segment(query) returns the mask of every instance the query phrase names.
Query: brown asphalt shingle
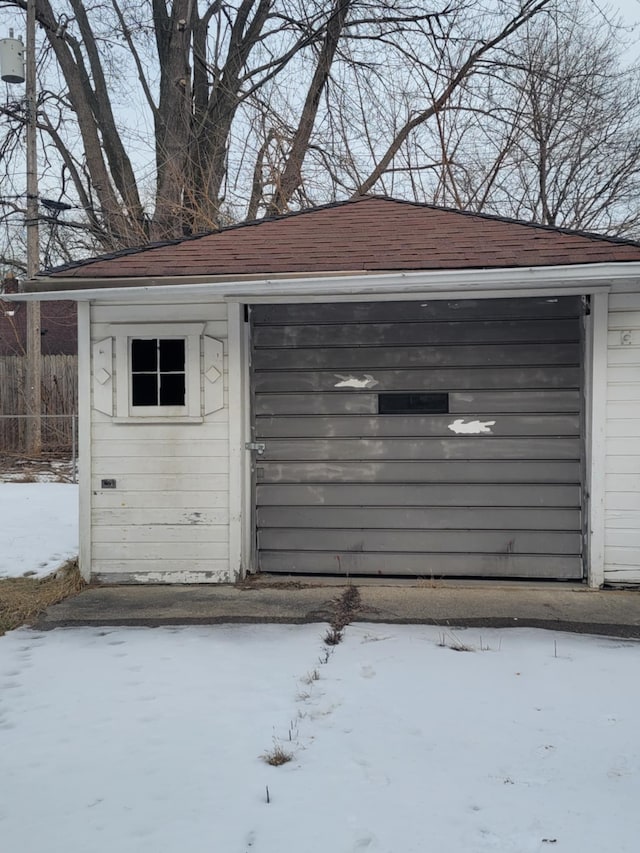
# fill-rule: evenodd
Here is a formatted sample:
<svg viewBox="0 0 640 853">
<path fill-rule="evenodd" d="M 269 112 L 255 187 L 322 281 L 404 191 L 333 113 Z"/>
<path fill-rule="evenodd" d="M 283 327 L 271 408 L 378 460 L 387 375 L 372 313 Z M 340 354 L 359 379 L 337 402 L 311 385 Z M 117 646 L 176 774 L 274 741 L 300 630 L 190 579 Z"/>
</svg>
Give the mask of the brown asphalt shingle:
<svg viewBox="0 0 640 853">
<path fill-rule="evenodd" d="M 158 244 L 86 261 L 52 271 L 52 276 L 85 278 L 185 276 L 202 275 L 222 276 L 361 271 L 434 270 L 566 265 L 590 263 L 640 261 L 640 243 L 551 228 L 505 219 L 378 197 L 363 198 L 267 220 L 261 220 L 165 244 Z"/>
</svg>

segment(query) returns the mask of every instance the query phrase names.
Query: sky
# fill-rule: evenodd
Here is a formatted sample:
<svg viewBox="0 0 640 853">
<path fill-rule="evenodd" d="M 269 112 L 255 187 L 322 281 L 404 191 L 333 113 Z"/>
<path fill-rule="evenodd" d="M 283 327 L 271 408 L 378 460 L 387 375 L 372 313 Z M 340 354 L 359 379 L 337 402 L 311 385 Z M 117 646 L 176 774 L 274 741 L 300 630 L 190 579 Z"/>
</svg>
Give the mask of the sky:
<svg viewBox="0 0 640 853">
<path fill-rule="evenodd" d="M 627 21 L 634 23 L 640 20 L 640 0 L 616 0 L 611 5 L 618 8 Z"/>
</svg>

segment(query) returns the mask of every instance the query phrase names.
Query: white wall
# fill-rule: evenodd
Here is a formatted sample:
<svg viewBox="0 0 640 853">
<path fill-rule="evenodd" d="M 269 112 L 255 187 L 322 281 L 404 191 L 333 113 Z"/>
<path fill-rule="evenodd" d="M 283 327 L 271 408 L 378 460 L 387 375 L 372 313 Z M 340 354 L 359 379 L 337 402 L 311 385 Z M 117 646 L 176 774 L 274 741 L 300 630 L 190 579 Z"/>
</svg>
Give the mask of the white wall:
<svg viewBox="0 0 640 853">
<path fill-rule="evenodd" d="M 607 439 L 605 517 L 605 583 L 640 583 L 640 292 L 630 293 L 611 293 L 609 300 L 607 392 Z"/>
<path fill-rule="evenodd" d="M 204 423 L 117 423 L 110 417 L 91 407 L 91 437 L 92 459 L 91 484 L 91 573 L 102 581 L 203 582 L 233 581 L 229 569 L 229 449 L 227 310 L 226 304 L 145 305 L 93 304 L 91 310 L 91 341 L 96 342 L 108 337 L 110 324 L 144 322 L 206 322 L 205 334 L 224 342 L 224 408 L 204 418 Z M 101 489 L 101 479 L 116 479 L 116 489 Z"/>
</svg>

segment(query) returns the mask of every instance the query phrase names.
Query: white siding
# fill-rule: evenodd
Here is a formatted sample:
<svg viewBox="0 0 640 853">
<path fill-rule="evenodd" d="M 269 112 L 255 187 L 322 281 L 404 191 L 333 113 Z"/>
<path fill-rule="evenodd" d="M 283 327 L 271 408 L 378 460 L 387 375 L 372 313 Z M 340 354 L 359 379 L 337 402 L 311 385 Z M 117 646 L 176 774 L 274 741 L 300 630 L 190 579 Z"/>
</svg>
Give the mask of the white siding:
<svg viewBox="0 0 640 853">
<path fill-rule="evenodd" d="M 206 322 L 204 333 L 224 342 L 224 408 L 204 417 L 203 423 L 119 423 L 91 407 L 91 573 L 103 581 L 166 582 L 222 582 L 235 580 L 229 569 L 229 425 L 228 398 L 227 304 L 117 305 L 96 303 L 91 307 L 91 341 L 99 341 L 109 336 L 111 324 Z M 101 479 L 116 479 L 116 489 L 101 489 Z M 119 380 L 113 364 L 115 389 Z"/>
<path fill-rule="evenodd" d="M 640 583 L 640 292 L 612 293 L 609 302 L 608 343 L 607 442 L 605 514 L 605 583 Z"/>
</svg>

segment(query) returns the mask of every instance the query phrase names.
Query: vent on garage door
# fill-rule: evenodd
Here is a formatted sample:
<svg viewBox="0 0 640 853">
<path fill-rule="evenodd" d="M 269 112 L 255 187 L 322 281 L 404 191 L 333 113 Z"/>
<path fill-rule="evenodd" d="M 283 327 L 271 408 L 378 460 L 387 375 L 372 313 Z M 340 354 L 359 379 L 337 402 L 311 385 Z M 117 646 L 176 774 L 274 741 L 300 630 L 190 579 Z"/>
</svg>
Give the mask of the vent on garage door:
<svg viewBox="0 0 640 853">
<path fill-rule="evenodd" d="M 582 374 L 582 299 L 558 298 L 256 306 L 252 311 L 252 381 L 254 438 L 265 445 L 265 453 L 256 459 L 257 567 L 268 572 L 437 577 L 581 578 Z"/>
</svg>

